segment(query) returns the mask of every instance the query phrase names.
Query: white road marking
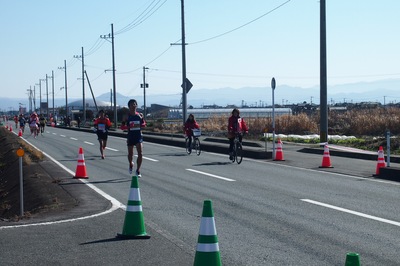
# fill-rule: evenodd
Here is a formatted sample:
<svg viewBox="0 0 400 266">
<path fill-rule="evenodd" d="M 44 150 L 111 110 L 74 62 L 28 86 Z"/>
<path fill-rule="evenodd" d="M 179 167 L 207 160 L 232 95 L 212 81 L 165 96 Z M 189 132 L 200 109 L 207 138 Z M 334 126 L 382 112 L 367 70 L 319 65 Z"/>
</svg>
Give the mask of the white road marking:
<svg viewBox="0 0 400 266">
<path fill-rule="evenodd" d="M 321 202 L 315 201 L 308 199 L 300 199 L 303 201 L 313 204 L 336 210 L 343 212 L 352 214 L 358 216 L 373 220 L 385 223 L 391 224 L 396 226 L 400 226 L 400 222 L 398 222 L 382 218 L 366 214 L 360 212 L 354 211 L 347 209 L 339 207 L 332 205 L 326 204 Z"/>
<path fill-rule="evenodd" d="M 84 143 L 91 145 L 95 145 L 95 144 L 90 142 L 84 141 Z"/>
<path fill-rule="evenodd" d="M 148 161 L 158 162 L 159 160 L 154 159 L 147 157 L 143 156 L 143 159 L 150 160 Z"/>
<path fill-rule="evenodd" d="M 69 138 L 72 140 L 78 140 L 78 139 L 71 137 Z"/>
<path fill-rule="evenodd" d="M 105 148 L 108 150 L 114 151 L 118 152 L 119 150 L 107 147 Z"/>
<path fill-rule="evenodd" d="M 200 171 L 192 169 L 186 169 L 186 170 L 197 173 L 208 176 L 215 177 L 215 178 L 223 180 L 232 182 L 235 181 L 237 180 L 235 180 L 219 176 L 213 174 L 207 173 Z"/>
<path fill-rule="evenodd" d="M 64 135 L 59 135 L 62 137 L 67 137 Z"/>
<path fill-rule="evenodd" d="M 87 216 L 70 219 L 56 221 L 52 222 L 48 222 L 31 224 L 26 224 L 10 226 L 0 226 L 0 230 L 4 229 L 24 227 L 34 226 L 47 225 L 71 222 L 88 219 L 96 217 L 110 213 L 118 209 L 126 209 L 126 206 L 111 196 L 95 186 L 88 181 L 84 179 L 78 179 L 84 183 L 92 189 L 111 202 L 112 204 L 111 208 L 103 212 Z M 75 175 L 75 173 L 60 163 L 49 155 L 43 151 L 39 149 L 31 143 L 25 140 L 31 146 L 41 152 L 47 157 L 60 167 L 73 176 Z"/>
<path fill-rule="evenodd" d="M 52 133 L 53 135 L 57 135 L 57 133 Z"/>
</svg>

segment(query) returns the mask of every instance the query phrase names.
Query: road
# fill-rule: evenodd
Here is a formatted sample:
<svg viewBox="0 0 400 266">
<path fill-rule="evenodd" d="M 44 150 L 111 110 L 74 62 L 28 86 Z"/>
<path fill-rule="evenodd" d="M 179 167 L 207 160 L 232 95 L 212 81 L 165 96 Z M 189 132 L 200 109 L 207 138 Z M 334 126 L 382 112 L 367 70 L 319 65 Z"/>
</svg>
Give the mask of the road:
<svg viewBox="0 0 400 266">
<path fill-rule="evenodd" d="M 16 265 L 83 265 L 127 265 L 135 262 L 141 265 L 189 265 L 193 263 L 200 223 L 203 200 L 212 199 L 222 261 L 223 265 L 343 265 L 348 252 L 359 252 L 363 265 L 399 265 L 400 230 L 399 183 L 371 179 L 374 168 L 369 161 L 335 157 L 331 159 L 335 169 L 320 169 L 321 156 L 294 152 L 285 154 L 286 161 L 278 162 L 246 159 L 239 165 L 230 163 L 226 155 L 203 152 L 200 156 L 186 154 L 182 148 L 150 143 L 145 143 L 140 190 L 146 227 L 152 238 L 148 240 L 116 241 L 115 234 L 121 232 L 124 218 L 124 206 L 106 214 L 83 220 L 74 220 L 67 223 L 28 227 L 0 229 L 1 261 Z M 89 176 L 88 182 L 122 205 L 127 204 L 131 179 L 129 175 L 125 139 L 110 136 L 105 160 L 101 159 L 95 134 L 49 127 L 45 134 L 35 139 L 28 135 L 27 140 L 73 172 L 76 168 L 79 147 L 83 147 L 87 171 Z"/>
</svg>

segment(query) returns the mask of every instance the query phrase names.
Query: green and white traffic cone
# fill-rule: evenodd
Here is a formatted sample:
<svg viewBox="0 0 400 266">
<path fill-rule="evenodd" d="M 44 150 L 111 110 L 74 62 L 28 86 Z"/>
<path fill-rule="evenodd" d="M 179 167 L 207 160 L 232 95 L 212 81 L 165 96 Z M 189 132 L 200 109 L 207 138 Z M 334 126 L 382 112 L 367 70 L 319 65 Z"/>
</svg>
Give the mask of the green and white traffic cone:
<svg viewBox="0 0 400 266">
<path fill-rule="evenodd" d="M 122 234 L 117 234 L 117 238 L 126 239 L 149 239 L 151 235 L 147 235 L 145 228 L 143 212 L 142 211 L 142 206 L 139 187 L 138 178 L 137 176 L 132 176 L 131 188 L 127 205 L 125 218 L 123 230 Z"/>
<path fill-rule="evenodd" d="M 358 253 L 347 253 L 346 258 L 345 266 L 358 266 L 362 265 L 360 263 L 360 258 Z"/>
<path fill-rule="evenodd" d="M 213 212 L 212 208 L 212 204 L 211 200 L 205 200 L 204 202 L 202 215 L 196 251 L 194 263 L 195 266 L 200 266 L 204 265 L 211 266 L 218 266 L 222 265 L 220 256 L 218 240 Z"/>
</svg>

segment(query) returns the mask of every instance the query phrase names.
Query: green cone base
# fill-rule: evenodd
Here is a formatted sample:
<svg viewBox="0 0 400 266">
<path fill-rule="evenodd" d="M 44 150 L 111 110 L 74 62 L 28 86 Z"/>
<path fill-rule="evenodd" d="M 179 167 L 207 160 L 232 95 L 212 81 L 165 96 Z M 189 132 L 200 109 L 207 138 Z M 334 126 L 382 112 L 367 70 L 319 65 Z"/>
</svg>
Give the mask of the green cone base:
<svg viewBox="0 0 400 266">
<path fill-rule="evenodd" d="M 220 256 L 220 252 L 201 252 L 197 251 L 195 255 L 194 266 L 200 266 L 204 265 L 211 266 L 220 266 L 222 265 Z"/>
</svg>

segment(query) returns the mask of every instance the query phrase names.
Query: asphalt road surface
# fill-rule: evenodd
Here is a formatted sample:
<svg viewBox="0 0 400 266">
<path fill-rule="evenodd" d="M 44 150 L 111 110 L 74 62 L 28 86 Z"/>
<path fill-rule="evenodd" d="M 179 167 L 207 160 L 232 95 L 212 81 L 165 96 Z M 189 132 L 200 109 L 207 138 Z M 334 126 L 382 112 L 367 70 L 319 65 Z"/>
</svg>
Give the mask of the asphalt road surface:
<svg viewBox="0 0 400 266">
<path fill-rule="evenodd" d="M 226 155 L 203 152 L 200 156 L 186 154 L 182 148 L 144 142 L 144 158 L 141 172 L 143 177 L 139 180 L 143 211 L 147 231 L 152 237 L 148 240 L 115 240 L 115 234 L 121 232 L 129 193 L 131 178 L 129 174 L 125 138 L 109 137 L 105 160 L 101 159 L 96 134 L 47 127 L 45 134 L 35 139 L 28 135 L 26 139 L 68 169 L 66 177 L 75 171 L 79 147 L 83 147 L 89 184 L 108 198 L 101 200 L 109 203 L 106 211 L 85 219 L 75 219 L 62 223 L 51 223 L 35 226 L 0 228 L 0 265 L 9 265 L 193 265 L 203 203 L 207 199 L 212 199 L 222 263 L 226 265 L 344 265 L 347 252 L 359 252 L 362 265 L 400 265 L 400 226 L 399 183 L 370 178 L 376 167 L 374 162 L 346 158 L 332 157 L 333 169 L 319 169 L 322 156 L 286 150 L 285 161 L 255 160 L 245 158 L 240 165 L 230 163 Z"/>
</svg>

